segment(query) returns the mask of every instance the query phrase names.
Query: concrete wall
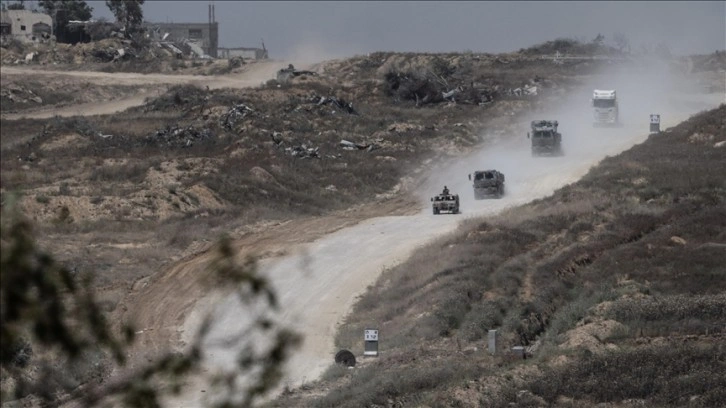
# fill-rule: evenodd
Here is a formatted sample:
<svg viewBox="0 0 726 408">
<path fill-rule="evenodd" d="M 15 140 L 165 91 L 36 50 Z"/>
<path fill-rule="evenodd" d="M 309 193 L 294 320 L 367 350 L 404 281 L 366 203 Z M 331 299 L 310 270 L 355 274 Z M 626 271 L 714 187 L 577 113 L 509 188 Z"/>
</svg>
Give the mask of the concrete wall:
<svg viewBox="0 0 726 408">
<path fill-rule="evenodd" d="M 241 57 L 244 59 L 263 59 L 267 58 L 267 51 L 259 48 L 247 48 L 241 47 L 239 48 L 218 48 L 218 54 L 219 58 L 226 58 Z"/>
<path fill-rule="evenodd" d="M 52 25 L 52 19 L 49 15 L 28 10 L 9 10 L 1 12 L 0 20 L 5 28 L 9 26 L 10 36 L 24 42 L 30 42 L 39 40 L 45 35 L 50 36 Z"/>
<path fill-rule="evenodd" d="M 161 40 L 166 33 L 170 33 L 166 41 L 181 41 L 185 39 L 192 41 L 201 47 L 207 55 L 217 58 L 218 40 L 218 23 L 215 22 L 210 25 L 209 23 L 144 23 L 144 27 L 147 29 L 154 39 Z"/>
</svg>

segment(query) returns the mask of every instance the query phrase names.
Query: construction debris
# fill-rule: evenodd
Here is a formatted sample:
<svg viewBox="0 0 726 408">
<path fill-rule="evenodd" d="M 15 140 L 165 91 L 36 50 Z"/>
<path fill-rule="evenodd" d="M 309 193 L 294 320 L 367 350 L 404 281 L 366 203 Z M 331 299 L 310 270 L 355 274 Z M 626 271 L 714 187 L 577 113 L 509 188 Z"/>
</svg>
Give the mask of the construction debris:
<svg viewBox="0 0 726 408">
<path fill-rule="evenodd" d="M 285 146 L 289 143 L 283 139 L 281 132 L 274 131 L 271 136 L 275 148 L 282 149 L 285 153 L 294 157 L 303 158 L 321 158 L 319 151 L 319 147 L 312 147 L 310 142 L 298 144 L 290 146 Z"/>
<path fill-rule="evenodd" d="M 226 113 L 221 116 L 219 121 L 221 126 L 229 130 L 233 130 L 236 123 L 241 120 L 254 113 L 255 111 L 247 105 L 239 103 L 230 108 Z"/>
<path fill-rule="evenodd" d="M 288 154 L 294 157 L 304 158 L 321 158 L 319 154 L 319 147 L 309 147 L 305 144 L 300 144 L 302 145 L 288 147 L 283 150 Z"/>
<path fill-rule="evenodd" d="M 152 135 L 147 137 L 145 141 L 147 145 L 153 145 L 166 146 L 174 148 L 187 148 L 204 141 L 208 141 L 214 139 L 215 135 L 210 129 L 205 128 L 201 129 L 197 129 L 192 126 L 183 127 L 175 126 L 168 126 L 165 128 L 157 131 Z"/>
<path fill-rule="evenodd" d="M 380 145 L 373 143 L 362 144 L 360 143 L 355 143 L 345 140 L 340 140 L 339 146 L 345 150 L 360 150 L 371 151 L 379 149 Z"/>
<path fill-rule="evenodd" d="M 318 106 L 325 105 L 332 105 L 345 112 L 354 115 L 358 115 L 358 113 L 353 107 L 353 102 L 347 102 L 343 99 L 339 99 L 335 97 L 314 96 L 309 100 Z"/>
</svg>

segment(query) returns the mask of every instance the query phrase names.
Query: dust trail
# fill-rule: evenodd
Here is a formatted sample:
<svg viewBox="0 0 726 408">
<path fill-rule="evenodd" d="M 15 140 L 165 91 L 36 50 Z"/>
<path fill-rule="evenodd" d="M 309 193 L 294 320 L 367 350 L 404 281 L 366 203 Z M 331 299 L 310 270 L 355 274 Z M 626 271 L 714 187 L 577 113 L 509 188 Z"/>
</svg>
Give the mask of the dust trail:
<svg viewBox="0 0 726 408">
<path fill-rule="evenodd" d="M 517 125 L 518 133 L 508 136 L 505 141 L 489 148 L 450 162 L 432 164 L 433 171 L 419 191 L 421 201 L 428 213 L 428 198 L 440 192 L 443 185 L 447 185 L 451 191 L 460 195 L 462 211 L 469 214 L 482 212 L 491 207 L 501 207 L 490 200 L 474 200 L 472 186 L 467 176 L 476 170 L 495 169 L 505 173 L 506 196 L 501 201 L 508 202 L 543 196 L 557 188 L 577 180 L 602 159 L 609 155 L 614 155 L 645 140 L 649 133 L 649 115 L 653 113 L 661 114 L 661 130 L 674 125 L 696 112 L 712 108 L 726 101 L 723 94 L 697 95 L 694 83 L 651 62 L 612 70 L 591 77 L 566 98 L 563 102 L 544 111 L 525 115 Z M 540 119 L 559 120 L 559 130 L 563 137 L 564 157 L 531 157 L 530 142 L 526 136 L 530 129 L 530 121 Z M 593 89 L 617 89 L 622 127 L 597 128 L 592 125 L 593 115 L 589 100 Z"/>
<path fill-rule="evenodd" d="M 291 255 L 265 261 L 259 269 L 271 279 L 278 293 L 282 312 L 274 315 L 274 319 L 304 335 L 304 342 L 285 367 L 284 386 L 294 388 L 317 379 L 333 361 L 335 328 L 350 310 L 356 297 L 378 278 L 383 270 L 405 261 L 414 250 L 456 230 L 460 222 L 484 215 L 495 214 L 506 208 L 549 195 L 558 188 L 575 181 L 606 156 L 617 154 L 648 137 L 649 113 L 662 114 L 664 129 L 686 119 L 689 115 L 718 105 L 724 95 L 702 95 L 697 98 L 684 92 L 678 78 L 665 71 L 641 70 L 632 67 L 593 77 L 560 104 L 521 120 L 519 131 L 503 142 L 465 157 L 432 165 L 432 174 L 420 188 L 422 213 L 412 216 L 375 218 L 290 250 Z M 268 346 L 264 339 L 248 337 L 230 348 L 219 346 L 220 341 L 248 328 L 253 316 L 239 312 L 247 309 L 234 297 L 219 299 L 211 296 L 189 316 L 184 329 L 186 336 L 194 332 L 199 316 L 208 310 L 215 310 L 219 321 L 212 329 L 209 343 L 205 347 L 205 369 L 210 372 L 232 369 L 237 351 L 247 346 L 260 352 Z M 531 119 L 558 119 L 563 137 L 565 156 L 532 158 L 526 134 Z M 591 122 L 590 96 L 593 88 L 615 88 L 619 94 L 623 128 L 594 129 Z M 505 173 L 507 190 L 503 199 L 475 201 L 467 175 L 475 169 L 495 168 Z M 463 216 L 431 214 L 428 198 L 439 191 L 444 184 L 461 195 Z M 200 392 L 206 385 L 198 380 L 188 385 L 183 396 L 174 401 L 189 405 L 199 404 L 206 394 Z M 340 347 L 352 348 L 361 346 L 351 344 Z"/>
</svg>

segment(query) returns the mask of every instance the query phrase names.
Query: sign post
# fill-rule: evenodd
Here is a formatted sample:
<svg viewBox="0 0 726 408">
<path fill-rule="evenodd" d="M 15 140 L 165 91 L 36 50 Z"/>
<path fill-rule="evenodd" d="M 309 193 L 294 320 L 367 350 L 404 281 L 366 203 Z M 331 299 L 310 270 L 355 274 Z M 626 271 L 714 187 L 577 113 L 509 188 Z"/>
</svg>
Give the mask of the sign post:
<svg viewBox="0 0 726 408">
<path fill-rule="evenodd" d="M 660 115 L 658 114 L 651 114 L 650 117 L 650 134 L 660 133 Z"/>
<path fill-rule="evenodd" d="M 364 356 L 378 356 L 378 329 L 364 329 Z"/>
</svg>

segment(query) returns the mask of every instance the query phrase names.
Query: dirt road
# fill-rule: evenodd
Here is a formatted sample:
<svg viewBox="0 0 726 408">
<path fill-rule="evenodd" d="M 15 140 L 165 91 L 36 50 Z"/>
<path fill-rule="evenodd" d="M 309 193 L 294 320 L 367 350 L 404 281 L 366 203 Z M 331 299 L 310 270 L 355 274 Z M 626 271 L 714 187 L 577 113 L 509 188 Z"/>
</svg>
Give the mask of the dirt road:
<svg viewBox="0 0 726 408">
<path fill-rule="evenodd" d="M 355 209 L 350 212 L 301 223 L 292 222 L 263 227 L 236 242 L 241 249 L 277 255 L 261 261 L 260 270 L 270 278 L 279 297 L 281 309 L 273 318 L 303 334 L 304 341 L 287 365 L 283 386 L 295 387 L 318 378 L 333 361 L 335 329 L 351 308 L 357 296 L 378 278 L 383 270 L 406 260 L 413 251 L 456 230 L 459 224 L 472 218 L 495 214 L 506 208 L 549 195 L 556 189 L 577 180 L 604 156 L 616 154 L 643 140 L 648 134 L 648 113 L 661 113 L 664 128 L 674 125 L 691 114 L 723 103 L 723 95 L 688 97 L 662 89 L 664 78 L 623 76 L 618 78 L 596 78 L 560 105 L 529 119 L 558 119 L 563 136 L 565 156 L 553 158 L 532 158 L 526 136 L 528 121 L 522 122 L 521 133 L 511 135 L 497 146 L 448 163 L 433 163 L 427 182 L 420 187 L 418 203 L 395 202 L 374 210 Z M 206 253 L 200 256 L 184 260 L 152 280 L 137 283 L 134 311 L 142 313 L 139 340 L 140 347 L 156 350 L 177 346 L 176 338 L 188 343 L 204 314 L 213 309 L 218 319 L 205 346 L 205 368 L 209 373 L 230 368 L 240 347 L 249 343 L 258 350 L 267 344 L 258 338 L 249 338 L 231 348 L 218 345 L 226 338 L 245 330 L 255 317 L 233 297 L 220 297 L 217 293 L 208 294 L 195 283 L 207 266 L 212 254 Z M 272 77 L 286 62 L 253 64 L 244 73 L 214 77 L 40 71 L 4 68 L 2 73 L 12 75 L 72 75 L 103 84 L 119 83 L 159 85 L 189 83 L 214 88 L 255 86 Z M 625 127 L 612 129 L 592 129 L 588 94 L 603 83 L 618 89 Z M 494 167 L 506 175 L 506 195 L 503 199 L 475 201 L 466 175 L 474 170 Z M 77 106 L 32 113 L 38 118 L 64 114 L 90 115 L 115 112 L 143 103 L 144 94 L 92 106 Z M 462 197 L 462 215 L 431 215 L 428 198 L 439 191 L 444 184 Z M 185 388 L 183 396 L 166 401 L 169 407 L 202 407 L 207 385 L 194 378 Z M 399 215 L 371 218 L 385 210 L 397 210 Z M 385 348 L 385 333 L 381 333 L 381 345 Z"/>
<path fill-rule="evenodd" d="M 97 103 L 89 103 L 59 108 L 44 108 L 30 112 L 7 114 L 2 114 L 1 119 L 13 120 L 24 118 L 40 119 L 58 116 L 87 116 L 119 112 L 134 106 L 142 105 L 147 97 L 159 96 L 165 90 L 165 86 L 188 84 L 203 87 L 207 86 L 211 89 L 228 88 L 244 88 L 257 86 L 273 78 L 278 70 L 287 66 L 288 62 L 276 61 L 261 61 L 246 65 L 241 72 L 225 75 L 212 76 L 190 75 L 143 74 L 133 73 L 111 73 L 91 71 L 63 71 L 41 70 L 24 67 L 2 67 L 2 74 L 10 76 L 18 75 L 28 77 L 56 77 L 61 76 L 80 78 L 90 83 L 101 86 L 118 85 L 145 85 L 154 89 L 126 98 Z"/>
<path fill-rule="evenodd" d="M 592 79 L 582 90 L 548 112 L 539 112 L 537 119 L 558 119 L 564 141 L 565 157 L 532 158 L 526 136 L 528 121 L 522 122 L 522 132 L 495 147 L 449 163 L 434 164 L 435 169 L 421 190 L 419 213 L 414 215 L 381 217 L 369 219 L 354 226 L 338 230 L 313 242 L 292 246 L 287 256 L 263 261 L 260 268 L 271 280 L 279 296 L 282 311 L 273 316 L 276 320 L 296 330 L 304 336 L 304 343 L 287 364 L 284 385 L 293 388 L 318 378 L 333 361 L 335 328 L 345 317 L 358 295 L 377 279 L 382 271 L 403 261 L 416 249 L 456 230 L 460 222 L 466 222 L 471 218 L 495 214 L 506 208 L 522 204 L 548 195 L 558 188 L 578 180 L 596 163 L 607 156 L 616 154 L 648 138 L 649 113 L 661 113 L 663 120 L 662 129 L 673 126 L 697 111 L 713 108 L 723 101 L 723 95 L 683 96 L 663 87 L 663 79 L 649 73 L 641 77 L 625 76 Z M 230 347 L 226 341 L 248 329 L 255 316 L 249 306 L 241 304 L 235 296 L 222 297 L 213 294 L 206 297 L 187 318 L 181 333 L 183 340 L 190 340 L 204 314 L 211 311 L 218 317 L 204 351 L 207 372 L 233 369 L 236 353 L 245 345 L 260 351 L 266 348 L 265 339 L 248 337 Z M 623 128 L 593 129 L 591 122 L 592 114 L 588 105 L 589 92 L 606 80 L 615 85 L 621 98 Z M 507 192 L 503 199 L 475 201 L 466 175 L 475 169 L 494 168 L 505 173 Z M 443 184 L 461 195 L 463 215 L 432 215 L 427 198 L 440 190 Z M 192 380 L 182 396 L 168 401 L 170 407 L 201 407 L 210 394 L 205 392 L 208 385 Z M 381 345 L 385 349 L 385 333 L 381 333 Z"/>
</svg>

